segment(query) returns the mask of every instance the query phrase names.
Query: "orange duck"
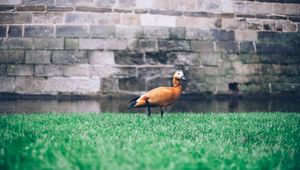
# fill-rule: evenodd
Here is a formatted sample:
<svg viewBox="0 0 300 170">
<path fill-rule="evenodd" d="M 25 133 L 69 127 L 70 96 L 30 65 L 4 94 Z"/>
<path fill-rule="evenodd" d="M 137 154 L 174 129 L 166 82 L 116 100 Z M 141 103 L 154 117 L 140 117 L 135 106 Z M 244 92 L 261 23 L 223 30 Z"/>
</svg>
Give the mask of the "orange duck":
<svg viewBox="0 0 300 170">
<path fill-rule="evenodd" d="M 139 97 L 135 98 L 131 100 L 128 109 L 142 107 L 147 107 L 148 109 L 148 113 L 149 117 L 151 113 L 150 107 L 160 107 L 161 111 L 161 116 L 163 116 L 164 112 L 164 108 L 170 105 L 179 98 L 180 94 L 181 96 L 182 88 L 181 81 L 185 79 L 184 75 L 182 71 L 176 71 L 173 76 L 173 87 L 160 87 L 153 89 Z"/>
</svg>

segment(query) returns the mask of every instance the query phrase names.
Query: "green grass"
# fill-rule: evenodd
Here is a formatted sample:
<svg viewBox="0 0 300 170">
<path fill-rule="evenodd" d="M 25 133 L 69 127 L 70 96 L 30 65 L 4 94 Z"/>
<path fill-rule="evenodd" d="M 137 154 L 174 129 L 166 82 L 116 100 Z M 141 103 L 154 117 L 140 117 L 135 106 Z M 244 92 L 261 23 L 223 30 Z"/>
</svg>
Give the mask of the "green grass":
<svg viewBox="0 0 300 170">
<path fill-rule="evenodd" d="M 284 169 L 300 169 L 300 113 L 266 113 L 192 114 L 167 114 L 163 119 L 157 115 L 148 116 L 140 114 L 57 114 L 29 114 L 4 115 L 0 116 L 0 169 L 117 169 L 152 169 Z"/>
</svg>

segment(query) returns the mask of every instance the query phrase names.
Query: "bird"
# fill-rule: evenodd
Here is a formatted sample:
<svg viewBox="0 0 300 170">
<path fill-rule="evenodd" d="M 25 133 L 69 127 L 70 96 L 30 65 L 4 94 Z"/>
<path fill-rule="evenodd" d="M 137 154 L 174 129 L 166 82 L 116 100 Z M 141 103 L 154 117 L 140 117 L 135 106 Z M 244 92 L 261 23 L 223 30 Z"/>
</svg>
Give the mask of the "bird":
<svg viewBox="0 0 300 170">
<path fill-rule="evenodd" d="M 147 107 L 148 109 L 148 116 L 152 115 L 151 114 L 151 107 L 160 107 L 160 113 L 162 118 L 163 116 L 165 107 L 169 106 L 175 102 L 178 99 L 182 92 L 182 80 L 186 80 L 186 79 L 183 72 L 184 71 L 178 70 L 174 73 L 172 83 L 173 81 L 173 86 L 171 87 L 158 87 L 153 89 L 138 97 L 134 98 L 128 102 L 131 104 L 129 105 L 128 109 L 143 107 Z"/>
</svg>

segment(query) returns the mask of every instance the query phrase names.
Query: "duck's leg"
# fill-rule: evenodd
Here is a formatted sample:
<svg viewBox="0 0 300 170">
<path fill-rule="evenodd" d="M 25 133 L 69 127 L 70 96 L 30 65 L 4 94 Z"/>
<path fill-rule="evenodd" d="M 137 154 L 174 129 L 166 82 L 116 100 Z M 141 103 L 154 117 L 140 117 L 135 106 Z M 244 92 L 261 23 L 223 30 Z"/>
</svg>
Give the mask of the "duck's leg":
<svg viewBox="0 0 300 170">
<path fill-rule="evenodd" d="M 150 104 L 148 100 L 146 100 L 146 102 L 148 110 L 148 116 L 152 115 L 151 114 Z"/>
<path fill-rule="evenodd" d="M 161 109 L 161 117 L 163 117 L 164 111 L 162 106 Z"/>
</svg>

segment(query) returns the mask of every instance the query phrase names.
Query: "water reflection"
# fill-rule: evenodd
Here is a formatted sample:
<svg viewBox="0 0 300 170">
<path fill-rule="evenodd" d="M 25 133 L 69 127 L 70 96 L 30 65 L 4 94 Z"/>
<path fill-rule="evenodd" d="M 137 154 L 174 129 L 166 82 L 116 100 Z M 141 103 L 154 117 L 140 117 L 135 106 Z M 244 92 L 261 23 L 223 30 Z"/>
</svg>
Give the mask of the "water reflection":
<svg viewBox="0 0 300 170">
<path fill-rule="evenodd" d="M 105 112 L 126 112 L 137 113 L 146 112 L 145 108 L 136 109 L 129 111 L 127 110 L 128 102 L 127 100 L 118 100 L 100 99 L 98 100 L 0 100 L 0 113 L 35 113 L 58 112 L 69 113 L 76 112 L 80 112 L 84 113 L 89 112 L 94 112 L 98 113 Z M 262 112 L 272 112 L 276 111 L 289 112 L 300 112 L 300 106 L 295 100 L 281 99 L 231 99 L 227 100 L 180 100 L 171 107 L 167 108 L 165 112 L 188 112 L 197 113 L 220 112 L 253 112 L 257 111 Z M 159 112 L 159 108 L 154 108 L 152 112 Z"/>
</svg>

